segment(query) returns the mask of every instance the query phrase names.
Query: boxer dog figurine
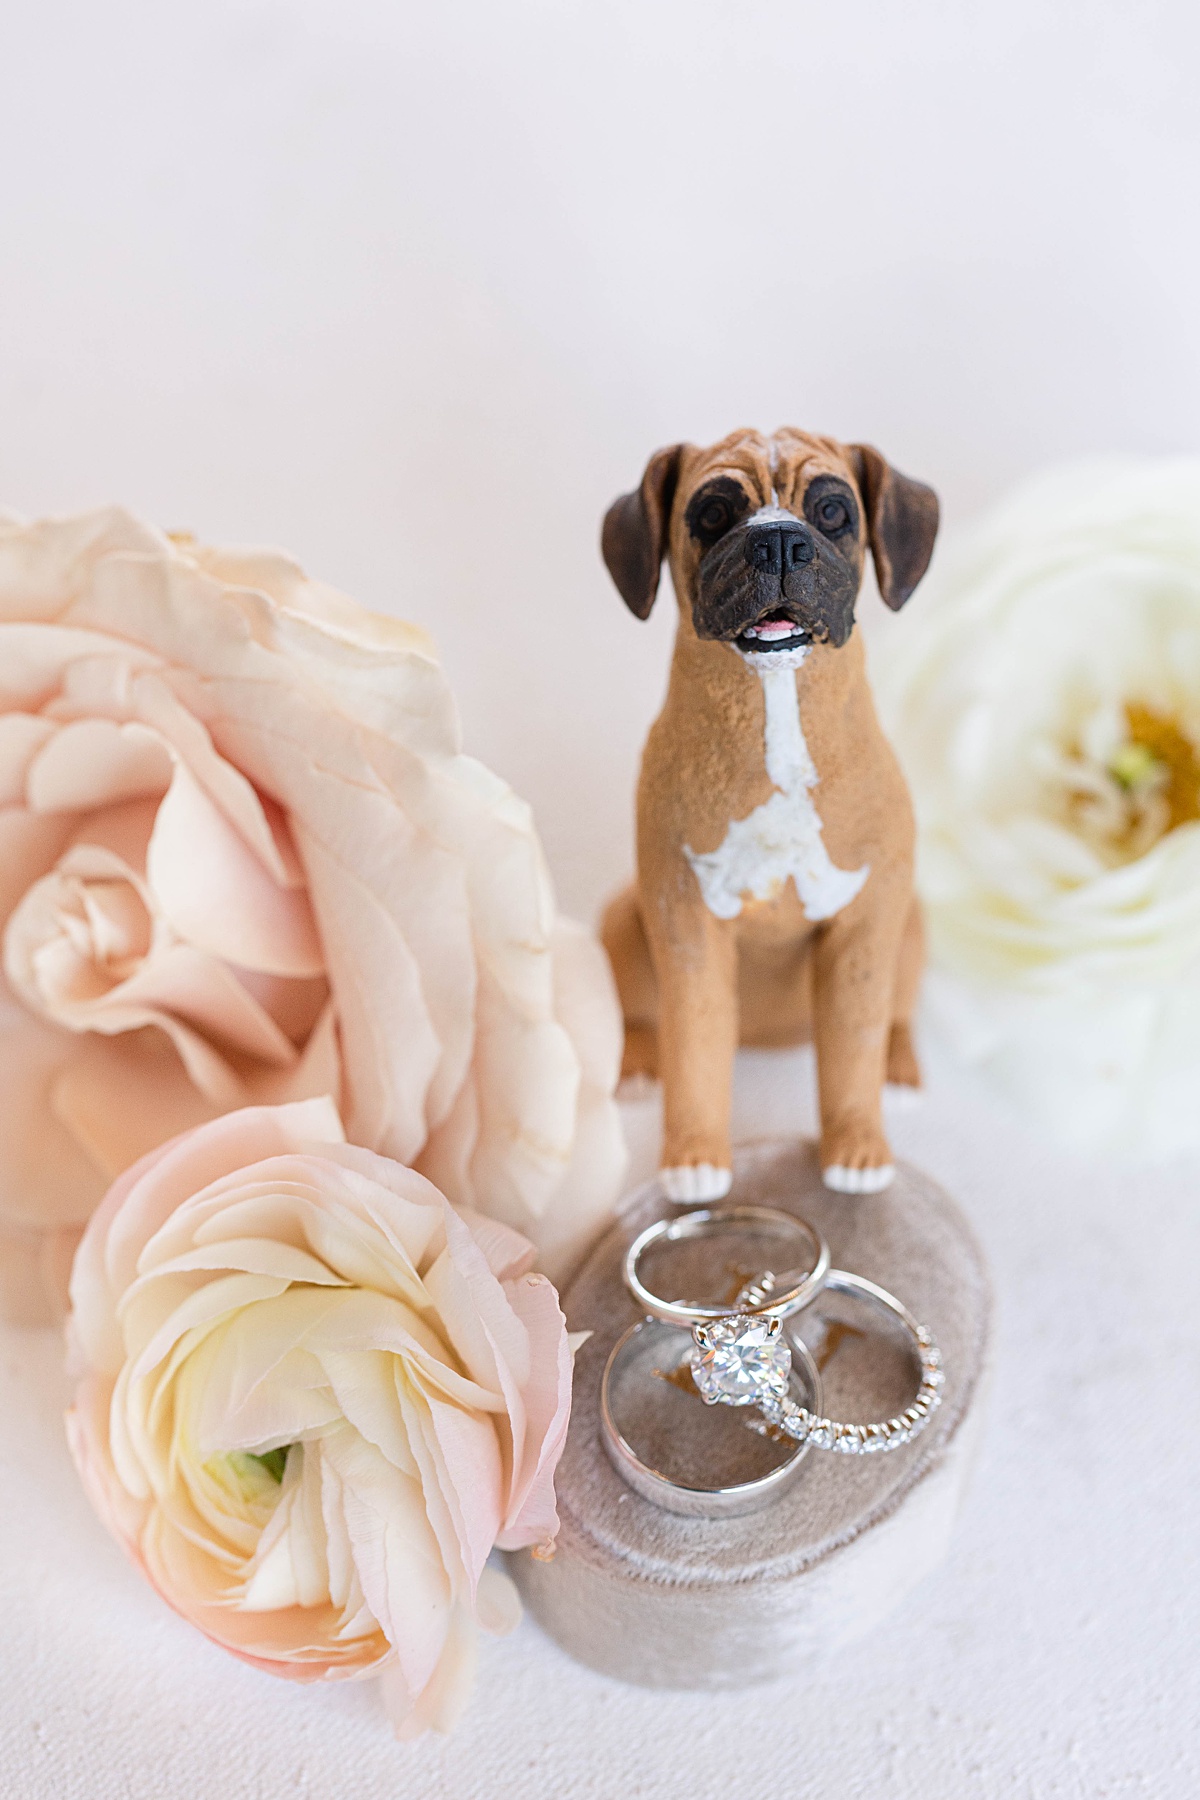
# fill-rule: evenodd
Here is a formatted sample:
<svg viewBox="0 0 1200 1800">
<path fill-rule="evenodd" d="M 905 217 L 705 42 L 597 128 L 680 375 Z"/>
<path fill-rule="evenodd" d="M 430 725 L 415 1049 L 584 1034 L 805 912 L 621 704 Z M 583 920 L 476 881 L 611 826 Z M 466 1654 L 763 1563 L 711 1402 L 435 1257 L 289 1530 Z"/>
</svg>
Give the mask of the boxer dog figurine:
<svg viewBox="0 0 1200 1800">
<path fill-rule="evenodd" d="M 896 472 L 876 450 L 786 428 L 771 438 L 739 431 L 707 450 L 680 443 L 653 455 L 637 490 L 616 500 L 604 520 L 601 550 L 625 604 L 643 620 L 654 605 L 663 556 L 667 556 L 680 612 L 667 698 L 646 742 L 638 788 L 636 882 L 606 910 L 602 929 L 627 1022 L 624 1072 L 660 1075 L 664 1097 L 663 1185 L 672 1200 L 695 1204 L 724 1196 L 731 1184 L 730 1090 L 736 1046 L 816 1042 L 824 1182 L 844 1194 L 879 1192 L 895 1173 L 880 1111 L 883 1081 L 920 1085 L 909 1025 L 922 963 L 922 930 L 913 888 L 914 821 L 904 778 L 877 721 L 853 616 L 868 546 L 883 601 L 898 610 L 928 567 L 939 522 L 933 490 Z"/>
</svg>

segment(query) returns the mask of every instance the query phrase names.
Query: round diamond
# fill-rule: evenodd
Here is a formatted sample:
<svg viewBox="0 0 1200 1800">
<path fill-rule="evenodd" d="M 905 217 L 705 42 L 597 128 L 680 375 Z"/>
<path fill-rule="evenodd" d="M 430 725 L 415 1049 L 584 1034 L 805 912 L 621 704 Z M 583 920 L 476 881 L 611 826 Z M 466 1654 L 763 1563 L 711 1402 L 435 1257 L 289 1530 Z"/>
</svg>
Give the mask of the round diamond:
<svg viewBox="0 0 1200 1800">
<path fill-rule="evenodd" d="M 768 1394 L 783 1397 L 787 1393 L 792 1357 L 779 1320 L 747 1315 L 695 1327 L 692 1371 L 696 1386 L 706 1402 L 739 1405 L 759 1404 Z"/>
</svg>

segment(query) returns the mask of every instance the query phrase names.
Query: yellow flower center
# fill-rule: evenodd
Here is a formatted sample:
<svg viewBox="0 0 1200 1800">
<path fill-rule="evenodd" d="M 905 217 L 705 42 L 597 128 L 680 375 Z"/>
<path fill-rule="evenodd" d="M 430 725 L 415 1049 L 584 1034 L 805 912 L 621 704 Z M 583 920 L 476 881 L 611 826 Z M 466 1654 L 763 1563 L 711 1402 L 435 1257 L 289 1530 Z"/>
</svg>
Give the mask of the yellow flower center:
<svg viewBox="0 0 1200 1800">
<path fill-rule="evenodd" d="M 1124 707 L 1124 736 L 1101 760 L 1076 743 L 1068 753 L 1065 770 L 1070 824 L 1111 863 L 1124 863 L 1146 854 L 1163 836 L 1182 825 L 1200 820 L 1200 752 L 1178 719 L 1143 702 L 1128 702 Z"/>
<path fill-rule="evenodd" d="M 1200 759 L 1196 746 L 1173 718 L 1141 703 L 1129 703 L 1124 710 L 1130 738 L 1110 763 L 1110 772 L 1119 784 L 1132 792 L 1140 784 L 1161 794 L 1167 809 L 1165 832 L 1200 818 Z"/>
</svg>

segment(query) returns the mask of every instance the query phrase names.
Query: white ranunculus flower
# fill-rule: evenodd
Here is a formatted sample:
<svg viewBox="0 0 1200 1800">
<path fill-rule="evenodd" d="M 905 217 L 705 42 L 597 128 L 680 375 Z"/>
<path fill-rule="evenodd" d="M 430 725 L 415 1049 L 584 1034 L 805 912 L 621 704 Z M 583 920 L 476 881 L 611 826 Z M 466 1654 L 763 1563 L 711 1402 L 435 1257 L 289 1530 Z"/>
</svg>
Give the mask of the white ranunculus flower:
<svg viewBox="0 0 1200 1800">
<path fill-rule="evenodd" d="M 329 1098 L 230 1112 L 152 1151 L 116 1181 L 87 1226 L 72 1274 L 68 1339 L 76 1392 L 66 1425 L 73 1455 L 97 1513 L 165 1601 L 215 1643 L 256 1668 L 299 1683 L 380 1676 L 400 1736 L 451 1727 L 471 1688 L 477 1629 L 505 1632 L 521 1614 L 511 1581 L 487 1563 L 491 1551 L 543 1544 L 558 1531 L 553 1481 L 570 1413 L 571 1355 L 557 1296 L 545 1276 L 528 1273 L 534 1246 L 502 1224 L 454 1210 L 428 1180 L 388 1159 L 347 1144 Z"/>
<path fill-rule="evenodd" d="M 920 885 L 930 929 L 932 972 L 928 994 L 930 1021 L 1061 1137 L 1080 1146 L 1162 1154 L 1200 1143 L 1200 459 L 1096 463 L 1053 471 L 1029 481 L 943 560 L 875 668 L 883 709 L 913 788 L 920 830 Z"/>
</svg>

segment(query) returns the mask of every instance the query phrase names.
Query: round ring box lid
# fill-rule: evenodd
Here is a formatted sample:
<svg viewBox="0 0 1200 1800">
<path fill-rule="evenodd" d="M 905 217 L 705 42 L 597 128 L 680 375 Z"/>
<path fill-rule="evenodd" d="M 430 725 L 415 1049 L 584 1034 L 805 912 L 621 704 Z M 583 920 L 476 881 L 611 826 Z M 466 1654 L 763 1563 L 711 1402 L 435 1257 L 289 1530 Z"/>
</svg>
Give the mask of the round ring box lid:
<svg viewBox="0 0 1200 1800">
<path fill-rule="evenodd" d="M 815 1450 L 770 1506 L 738 1518 L 689 1518 L 667 1511 L 632 1490 L 611 1465 L 600 1437 L 600 1379 L 612 1346 L 639 1314 L 620 1276 L 625 1249 L 647 1222 L 677 1213 L 655 1180 L 628 1196 L 619 1223 L 599 1241 L 562 1295 L 569 1328 L 593 1333 L 577 1354 L 572 1419 L 556 1485 L 561 1526 L 552 1560 L 514 1552 L 508 1562 L 530 1612 L 570 1654 L 604 1673 L 646 1686 L 722 1688 L 771 1679 L 868 1631 L 890 1613 L 945 1553 L 970 1464 L 987 1351 L 991 1295 L 981 1252 L 959 1208 L 930 1178 L 903 1163 L 884 1194 L 849 1198 L 824 1189 L 813 1144 L 785 1138 L 735 1151 L 732 1201 L 773 1206 L 811 1220 L 829 1241 L 833 1262 L 892 1290 L 933 1334 L 944 1355 L 943 1402 L 920 1438 L 887 1455 L 849 1458 Z M 820 1367 L 827 1413 L 853 1421 L 885 1417 L 909 1404 L 916 1380 L 904 1341 L 846 1298 L 824 1295 L 792 1320 Z M 702 1468 L 715 1412 L 722 1418 L 722 1479 L 738 1478 L 738 1443 L 745 1443 L 744 1480 L 763 1468 L 763 1441 L 730 1408 L 709 1409 L 666 1369 L 647 1402 L 639 1450 L 653 1458 L 655 1428 L 671 1434 L 659 1447 L 672 1465 Z M 755 1247 L 697 1238 L 673 1273 L 689 1299 L 729 1293 L 754 1273 Z"/>
</svg>

